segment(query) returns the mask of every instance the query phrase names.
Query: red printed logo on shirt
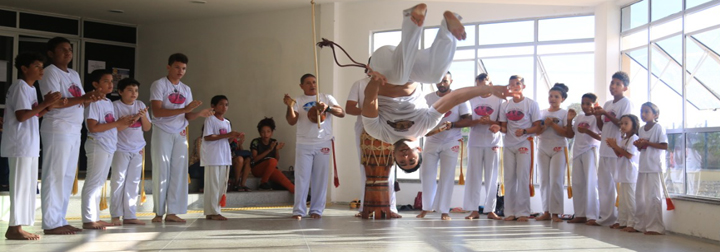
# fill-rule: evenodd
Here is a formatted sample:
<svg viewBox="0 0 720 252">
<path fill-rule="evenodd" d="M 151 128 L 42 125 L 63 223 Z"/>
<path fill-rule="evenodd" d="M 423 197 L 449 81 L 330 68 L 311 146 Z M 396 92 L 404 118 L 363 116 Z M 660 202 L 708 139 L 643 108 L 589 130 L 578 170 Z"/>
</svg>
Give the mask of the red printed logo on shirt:
<svg viewBox="0 0 720 252">
<path fill-rule="evenodd" d="M 225 128 L 219 130 L 220 135 L 221 134 L 227 134 L 227 129 L 223 129 Z"/>
<path fill-rule="evenodd" d="M 324 155 L 328 155 L 330 153 L 330 149 L 326 147 L 324 148 L 322 148 L 321 151 Z"/>
<path fill-rule="evenodd" d="M 487 105 L 480 105 L 474 109 L 475 114 L 479 116 L 489 116 L 494 112 L 493 108 Z"/>
<path fill-rule="evenodd" d="M 522 111 L 518 110 L 512 110 L 506 113 L 506 118 L 509 120 L 514 121 L 518 121 L 523 119 L 524 118 L 524 114 Z"/>
<path fill-rule="evenodd" d="M 604 122 L 610 122 L 610 118 L 606 116 L 604 116 Z M 613 112 L 609 112 L 609 113 L 612 117 L 617 118 L 615 113 Z"/>
<path fill-rule="evenodd" d="M 445 118 L 449 117 L 452 113 L 452 111 L 449 111 L 445 113 L 444 118 Z"/>
<path fill-rule="evenodd" d="M 529 149 L 525 147 L 522 147 L 518 149 L 519 153 L 523 154 L 527 154 L 529 150 Z"/>
<path fill-rule="evenodd" d="M 497 147 L 492 147 L 492 151 L 494 152 L 498 152 L 498 151 L 500 147 L 499 147 L 495 146 Z"/>
<path fill-rule="evenodd" d="M 81 97 L 82 95 L 82 91 L 76 84 L 72 84 L 68 89 L 68 92 L 74 97 Z"/>
<path fill-rule="evenodd" d="M 451 147 L 451 149 L 452 151 L 457 153 L 458 151 L 459 153 L 459 146 L 456 145 L 456 146 Z"/>
<path fill-rule="evenodd" d="M 554 147 L 553 150 L 555 152 L 559 152 L 563 150 L 563 147 Z"/>
<path fill-rule="evenodd" d="M 584 128 L 588 129 L 590 128 L 590 124 L 587 123 L 587 122 L 583 122 L 579 124 L 578 127 L 579 128 Z"/>
<path fill-rule="evenodd" d="M 115 119 L 112 113 L 107 113 L 109 114 L 106 114 L 104 118 L 106 123 L 110 123 L 115 122 Z"/>
<path fill-rule="evenodd" d="M 186 136 L 187 133 L 185 129 L 183 129 L 180 133 L 181 136 Z"/>
<path fill-rule="evenodd" d="M 173 104 L 184 104 L 186 100 L 186 97 L 178 92 L 176 90 L 175 92 L 171 94 L 168 96 L 168 100 Z"/>
<path fill-rule="evenodd" d="M 128 127 L 134 128 L 138 128 L 142 126 L 141 119 L 139 119 L 136 121 L 131 125 Z"/>
</svg>

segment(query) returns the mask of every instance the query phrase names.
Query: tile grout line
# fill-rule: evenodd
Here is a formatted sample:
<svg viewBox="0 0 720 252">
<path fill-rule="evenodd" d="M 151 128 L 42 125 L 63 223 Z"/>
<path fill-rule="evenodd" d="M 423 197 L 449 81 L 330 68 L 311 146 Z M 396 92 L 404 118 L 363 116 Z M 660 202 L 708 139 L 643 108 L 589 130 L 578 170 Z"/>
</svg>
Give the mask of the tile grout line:
<svg viewBox="0 0 720 252">
<path fill-rule="evenodd" d="M 164 246 L 158 251 L 164 251 L 171 243 L 175 241 L 177 237 L 181 235 L 182 233 L 186 231 L 188 227 L 189 227 L 197 221 L 199 219 L 193 219 L 193 221 L 189 223 L 186 222 L 183 229 L 179 232 Z"/>
</svg>

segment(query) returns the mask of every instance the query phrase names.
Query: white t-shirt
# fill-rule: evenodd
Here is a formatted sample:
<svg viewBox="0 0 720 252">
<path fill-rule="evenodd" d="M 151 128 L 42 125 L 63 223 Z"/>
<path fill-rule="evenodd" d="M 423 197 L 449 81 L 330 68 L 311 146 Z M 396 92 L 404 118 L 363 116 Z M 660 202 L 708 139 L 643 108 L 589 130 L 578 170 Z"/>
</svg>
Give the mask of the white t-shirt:
<svg viewBox="0 0 720 252">
<path fill-rule="evenodd" d="M 638 163 L 640 154 L 636 147 L 632 144 L 638 139 L 638 135 L 634 135 L 628 139 L 622 139 L 616 143 L 622 148 L 631 154 L 633 156 L 629 159 L 625 157 L 618 157 L 617 164 L 617 177 L 616 182 L 625 183 L 636 183 L 638 174 Z"/>
<path fill-rule="evenodd" d="M 299 118 L 296 125 L 297 127 L 297 132 L 296 143 L 310 145 L 322 143 L 332 139 L 333 138 L 332 123 L 332 114 L 327 112 L 325 121 L 322 122 L 319 130 L 316 122 L 315 124 L 309 120 L 307 114 L 310 108 L 316 105 L 316 96 L 301 95 L 295 98 L 296 102 L 294 109 L 298 114 Z M 320 101 L 328 105 L 328 107 L 339 106 L 339 104 L 333 96 L 326 94 L 320 94 Z"/>
<path fill-rule="evenodd" d="M 657 173 L 665 171 L 665 166 L 666 150 L 649 147 L 640 150 L 640 173 Z M 656 123 L 650 130 L 646 131 L 644 126 L 639 128 L 639 138 L 647 140 L 652 143 L 668 143 L 668 139 L 665 131 L 660 124 Z"/>
<path fill-rule="evenodd" d="M 517 137 L 514 132 L 518 129 L 528 129 L 532 127 L 533 122 L 540 121 L 541 117 L 540 111 L 537 102 L 529 98 L 525 97 L 523 100 L 517 103 L 512 99 L 503 104 L 499 118 L 499 122 L 507 122 L 507 133 L 504 139 L 504 146 L 508 147 L 518 145 L 526 141 L 528 136 L 533 136 L 533 134 L 528 134 Z"/>
<path fill-rule="evenodd" d="M 348 96 L 347 101 L 353 101 L 357 102 L 357 106 L 362 109 L 365 95 L 364 94 L 366 88 L 370 80 L 369 76 L 364 78 L 359 80 L 355 82 L 351 88 L 350 92 Z M 357 116 L 356 123 L 356 125 L 362 125 L 362 121 L 361 116 Z"/>
<path fill-rule="evenodd" d="M 210 116 L 205 119 L 201 149 L 201 162 L 200 166 L 217 166 L 232 165 L 232 155 L 228 139 L 222 139 L 214 141 L 205 141 L 204 136 L 226 134 L 232 131 L 230 121 L 224 118 L 221 120 L 214 116 Z"/>
<path fill-rule="evenodd" d="M 419 90 L 415 90 L 412 95 L 392 98 L 393 97 L 378 96 L 378 108 L 379 116 L 374 118 L 362 117 L 363 125 L 365 130 L 370 136 L 387 143 L 394 143 L 402 139 L 418 139 L 426 134 L 441 122 L 443 115 L 430 105 L 429 109 L 424 98 Z"/>
<path fill-rule="evenodd" d="M 611 148 L 606 143 L 605 139 L 610 138 L 615 138 L 619 143 L 621 139 L 621 133 L 619 127 L 614 124 L 610 119 L 603 115 L 602 118 L 604 123 L 602 130 L 602 139 L 600 147 L 600 157 L 617 157 Z M 633 105 L 629 99 L 624 96 L 622 99 L 614 103 L 613 104 L 613 100 L 607 101 L 604 106 L 603 109 L 610 114 L 615 116 L 618 120 L 622 115 L 631 114 L 633 109 Z"/>
<path fill-rule="evenodd" d="M 429 142 L 441 144 L 442 143 L 446 143 L 450 141 L 457 141 L 462 138 L 461 128 L 452 128 L 436 134 L 425 138 Z M 441 121 L 456 122 L 460 120 L 460 116 L 470 114 L 470 109 L 469 102 L 464 102 L 454 107 L 449 111 L 445 113 Z M 429 107 L 433 104 L 440 99 L 436 92 L 431 93 L 426 95 L 425 100 Z"/>
<path fill-rule="evenodd" d="M 557 133 L 554 128 L 548 126 L 538 137 L 539 140 L 538 145 L 539 148 L 546 148 L 563 147 L 567 147 L 567 140 L 565 136 Z M 567 123 L 567 115 L 568 111 L 564 109 L 560 109 L 557 111 L 551 112 L 547 109 L 541 111 L 541 121 L 545 121 L 547 117 L 553 118 L 553 120 L 558 126 L 565 127 Z"/>
<path fill-rule="evenodd" d="M 142 150 L 146 143 L 143 132 L 141 119 L 139 119 L 124 130 L 118 131 L 117 151 L 133 153 L 136 153 Z M 120 99 L 113 102 L 115 114 L 120 118 L 124 116 L 134 116 L 141 110 L 145 109 L 146 107 L 144 103 L 136 100 L 130 105 L 125 104 Z"/>
<path fill-rule="evenodd" d="M 38 101 L 35 87 L 29 85 L 22 79 L 16 81 L 10 86 L 6 95 L 6 102 L 4 111 L 3 132 L 3 137 L 0 149 L 2 157 L 39 157 L 40 146 L 39 123 L 37 115 L 31 117 L 23 122 L 19 122 L 14 113 L 20 110 L 30 110 L 38 105 Z"/>
<path fill-rule="evenodd" d="M 45 68 L 43 77 L 39 82 L 40 92 L 44 95 L 50 92 L 60 92 L 63 98 L 76 98 L 85 95 L 80 77 L 78 73 L 72 69 L 68 68 L 68 72 L 61 70 L 54 65 L 50 65 Z M 43 116 L 42 131 L 55 133 L 80 135 L 82 127 L 84 111 L 83 103 L 65 108 L 56 108 L 49 111 Z"/>
<path fill-rule="evenodd" d="M 112 103 L 109 99 L 105 98 L 96 102 L 91 103 L 86 110 L 86 116 L 87 120 L 92 119 L 98 122 L 98 124 L 114 123 L 119 118 L 115 113 L 114 107 Z M 113 128 L 102 132 L 93 132 L 95 133 L 88 132 L 88 140 L 92 140 L 99 144 L 103 150 L 110 153 L 114 153 L 117 148 L 117 128 Z M 87 121 L 86 122 L 87 127 Z"/>
<path fill-rule="evenodd" d="M 191 89 L 186 85 L 180 81 L 177 85 L 173 84 L 165 77 L 164 77 L 152 83 L 150 89 L 150 101 L 162 101 L 162 108 L 167 109 L 181 109 L 186 107 L 193 99 Z M 153 122 L 155 126 L 169 133 L 179 133 L 183 131 L 188 124 L 184 113 L 167 117 L 155 117 L 153 114 Z"/>
<path fill-rule="evenodd" d="M 485 98 L 478 96 L 469 100 L 473 120 L 479 119 L 485 116 L 489 116 L 490 120 L 494 121 L 498 121 L 500 111 L 502 104 L 506 102 L 505 100 L 493 95 Z M 489 129 L 491 125 L 477 124 L 470 128 L 468 143 L 468 147 L 491 147 L 502 146 L 502 132 L 492 133 Z"/>
<path fill-rule="evenodd" d="M 596 121 L 596 117 L 593 115 L 587 115 L 583 114 L 577 115 L 574 121 L 573 129 L 575 132 L 573 147 L 573 159 L 580 157 L 584 153 L 592 149 L 592 148 L 596 148 L 600 145 L 600 141 L 594 138 L 587 134 L 579 133 L 577 128 L 585 128 L 599 135 L 600 131 L 597 125 Z"/>
</svg>

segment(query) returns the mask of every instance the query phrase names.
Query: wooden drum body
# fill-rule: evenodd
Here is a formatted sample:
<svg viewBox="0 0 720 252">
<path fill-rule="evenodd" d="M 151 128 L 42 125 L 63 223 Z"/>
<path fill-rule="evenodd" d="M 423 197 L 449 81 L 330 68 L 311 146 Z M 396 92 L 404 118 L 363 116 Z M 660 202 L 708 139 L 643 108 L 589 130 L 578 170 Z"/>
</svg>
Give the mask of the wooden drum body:
<svg viewBox="0 0 720 252">
<path fill-rule="evenodd" d="M 394 190 L 394 188 L 389 188 L 388 183 L 390 171 L 394 163 L 393 155 L 393 144 L 386 143 L 372 137 L 364 131 L 361 136 L 361 145 L 362 157 L 361 162 L 364 167 L 366 175 L 365 194 L 363 202 L 363 207 L 362 218 L 367 219 L 372 216 L 376 219 L 391 219 L 390 204 L 390 190 Z"/>
</svg>

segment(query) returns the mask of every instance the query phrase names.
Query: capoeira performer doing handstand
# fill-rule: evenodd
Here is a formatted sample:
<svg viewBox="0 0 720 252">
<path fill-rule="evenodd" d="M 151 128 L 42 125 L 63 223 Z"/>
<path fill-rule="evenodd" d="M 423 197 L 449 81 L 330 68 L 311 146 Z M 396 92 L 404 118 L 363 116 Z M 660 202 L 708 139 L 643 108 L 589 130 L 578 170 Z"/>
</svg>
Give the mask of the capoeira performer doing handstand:
<svg viewBox="0 0 720 252">
<path fill-rule="evenodd" d="M 462 24 L 454 13 L 446 11 L 438 33 L 431 47 L 423 50 L 417 50 L 426 11 L 426 4 L 420 4 L 412 8 L 404 11 L 402 34 L 403 39 L 397 47 L 388 46 L 379 48 L 372 56 L 370 76 L 371 80 L 366 88 L 362 112 L 364 129 L 371 136 L 384 142 L 394 144 L 393 155 L 398 166 L 406 172 L 413 172 L 419 169 L 421 161 L 419 154 L 421 149 L 417 140 L 439 124 L 444 114 L 456 106 L 476 96 L 493 92 L 492 88 L 485 86 L 462 88 L 441 98 L 430 107 L 428 107 L 421 93 L 416 90 L 418 83 L 438 83 L 449 69 L 458 39 L 464 39 L 466 35 Z M 497 91 L 505 95 L 505 87 L 500 87 Z M 446 129 L 449 123 L 442 125 Z"/>
</svg>

